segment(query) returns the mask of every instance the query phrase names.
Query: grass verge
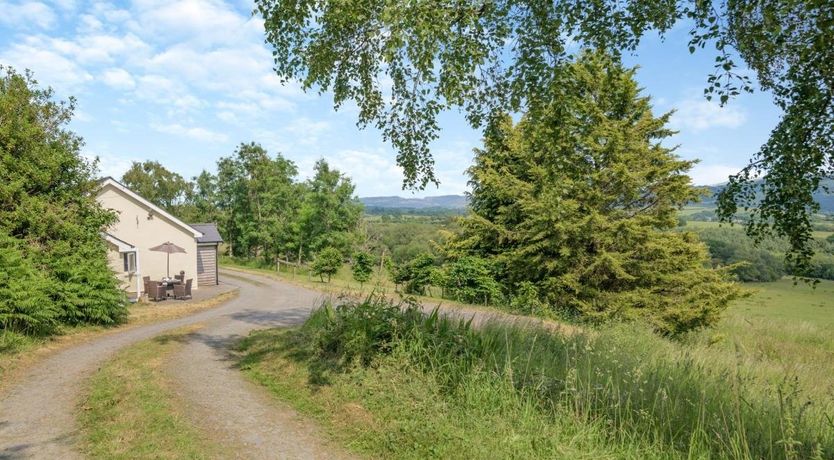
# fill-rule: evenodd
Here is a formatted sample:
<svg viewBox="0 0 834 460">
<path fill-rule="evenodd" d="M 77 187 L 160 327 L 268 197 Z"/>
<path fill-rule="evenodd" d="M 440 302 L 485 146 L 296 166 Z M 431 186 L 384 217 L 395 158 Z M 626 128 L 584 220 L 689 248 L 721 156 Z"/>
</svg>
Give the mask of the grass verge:
<svg viewBox="0 0 834 460">
<path fill-rule="evenodd" d="M 123 459 L 196 458 L 217 458 L 220 452 L 219 447 L 211 443 L 209 439 L 185 420 L 182 409 L 169 387 L 161 368 L 183 338 L 199 327 L 194 326 L 133 345 L 120 352 L 97 371 L 89 380 L 88 392 L 79 409 L 79 418 L 83 437 L 82 450 L 92 458 Z"/>
<path fill-rule="evenodd" d="M 301 328 L 258 331 L 242 342 L 242 368 L 249 377 L 329 428 L 335 438 L 359 453 L 388 458 L 738 458 L 830 458 L 834 453 L 834 398 L 806 394 L 796 382 L 803 376 L 787 375 L 775 384 L 741 361 L 716 360 L 711 351 L 665 340 L 635 326 L 623 326 L 566 336 L 535 328 L 495 323 L 474 329 L 468 324 L 402 309 L 381 298 L 317 310 Z"/>
</svg>

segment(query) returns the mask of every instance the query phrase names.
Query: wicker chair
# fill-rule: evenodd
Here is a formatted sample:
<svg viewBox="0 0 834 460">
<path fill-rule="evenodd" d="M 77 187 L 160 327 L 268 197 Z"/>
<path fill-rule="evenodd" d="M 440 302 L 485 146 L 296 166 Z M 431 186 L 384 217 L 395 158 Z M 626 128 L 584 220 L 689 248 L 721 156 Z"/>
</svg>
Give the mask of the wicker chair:
<svg viewBox="0 0 834 460">
<path fill-rule="evenodd" d="M 166 287 L 160 283 L 156 283 L 152 282 L 150 284 L 150 290 L 148 291 L 148 295 L 150 300 L 159 301 L 167 299 L 167 292 Z"/>
<path fill-rule="evenodd" d="M 184 284 L 180 284 L 174 285 L 173 292 L 174 298 L 179 299 L 191 298 L 192 296 L 191 292 L 192 284 L 193 279 L 188 279 Z"/>
</svg>

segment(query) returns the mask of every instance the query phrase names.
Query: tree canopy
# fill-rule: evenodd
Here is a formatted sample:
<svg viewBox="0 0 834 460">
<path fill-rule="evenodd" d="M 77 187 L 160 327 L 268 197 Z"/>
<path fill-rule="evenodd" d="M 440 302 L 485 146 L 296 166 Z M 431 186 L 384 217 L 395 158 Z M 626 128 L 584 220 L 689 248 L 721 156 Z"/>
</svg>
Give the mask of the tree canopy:
<svg viewBox="0 0 834 460">
<path fill-rule="evenodd" d="M 351 180 L 322 159 L 315 163 L 314 176 L 305 181 L 298 181 L 298 169 L 295 163 L 279 154 L 271 154 L 257 142 L 241 143 L 232 155 L 217 160 L 217 175 L 204 171 L 187 184 L 186 200 L 176 207 L 175 214 L 192 221 L 216 221 L 232 255 L 247 258 L 261 258 L 272 265 L 284 262 L 301 263 L 326 248 L 333 247 L 344 253 L 351 253 L 363 206 L 354 197 L 354 186 Z"/>
<path fill-rule="evenodd" d="M 690 0 L 562 1 L 482 0 L 468 2 L 371 0 L 364 3 L 310 0 L 256 0 L 256 5 L 265 22 L 266 40 L 272 45 L 276 71 L 281 78 L 301 81 L 305 87 L 332 91 L 336 108 L 352 100 L 359 106 L 359 126 L 375 125 L 398 152 L 397 160 L 404 171 L 406 187 L 421 187 L 437 181 L 429 145 L 438 135 L 437 115 L 447 108 L 462 107 L 471 125 L 482 128 L 495 112 L 525 112 L 532 120 L 553 103 L 555 83 L 561 80 L 564 64 L 571 61 L 568 43 L 616 53 L 636 50 L 644 34 L 654 31 L 662 35 L 679 22 L 690 28 L 689 53 L 704 49 L 715 54 L 715 65 L 707 78 L 705 95 L 723 102 L 754 87 L 743 67 L 751 68 L 759 86 L 770 93 L 785 115 L 745 171 L 732 178 L 720 201 L 722 219 L 729 220 L 739 208 L 753 208 L 748 230 L 752 236 L 772 232 L 790 239 L 789 261 L 801 267 L 811 258 L 809 216 L 817 207 L 811 196 L 822 178 L 834 174 L 834 3 L 827 0 L 720 1 Z"/>
<path fill-rule="evenodd" d="M 210 195 L 216 200 L 216 206 L 219 210 L 221 230 L 235 255 L 262 256 L 267 259 L 286 258 L 297 248 L 295 223 L 298 217 L 301 195 L 301 186 L 296 182 L 297 168 L 293 162 L 278 154 L 273 157 L 258 143 L 241 143 L 232 156 L 221 158 L 218 162 L 218 171 L 216 179 L 210 179 L 205 172 L 202 176 L 207 188 L 200 188 L 206 193 L 211 186 L 214 190 Z"/>
<path fill-rule="evenodd" d="M 648 97 L 641 96 L 631 70 L 622 68 L 617 58 L 601 53 L 584 53 L 576 63 L 564 68 L 562 81 L 553 82 L 551 106 L 541 109 L 538 118 L 525 117 L 516 125 L 508 115 L 492 118 L 487 129 L 483 149 L 477 150 L 470 174 L 472 214 L 462 220 L 463 234 L 450 244 L 450 257 L 482 256 L 492 261 L 498 278 L 510 292 L 533 285 L 545 303 L 555 309 L 593 319 L 643 318 L 664 334 L 676 334 L 711 324 L 739 291 L 722 271 L 706 268 L 709 254 L 694 234 L 670 231 L 677 225 L 677 211 L 700 195 L 686 174 L 694 162 L 679 159 L 660 142 L 672 133 L 665 126 L 670 114 L 654 117 Z"/>
<path fill-rule="evenodd" d="M 133 162 L 130 167 L 121 178 L 122 183 L 135 192 L 169 212 L 176 214 L 179 206 L 183 204 L 189 197 L 191 192 L 191 184 L 180 175 L 167 169 L 158 162 L 149 160 L 142 162 Z"/>
</svg>

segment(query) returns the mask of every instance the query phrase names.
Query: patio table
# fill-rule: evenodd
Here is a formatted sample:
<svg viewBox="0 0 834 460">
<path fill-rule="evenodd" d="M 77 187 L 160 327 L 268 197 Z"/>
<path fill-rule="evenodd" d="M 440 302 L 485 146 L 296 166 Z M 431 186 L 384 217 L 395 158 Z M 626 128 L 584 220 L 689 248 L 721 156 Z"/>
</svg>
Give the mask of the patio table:
<svg viewBox="0 0 834 460">
<path fill-rule="evenodd" d="M 176 279 L 172 279 L 170 280 L 165 280 L 161 281 L 161 283 L 165 288 L 166 290 L 166 294 L 170 296 L 170 295 L 167 291 L 172 291 L 175 285 L 183 284 L 180 280 Z"/>
</svg>

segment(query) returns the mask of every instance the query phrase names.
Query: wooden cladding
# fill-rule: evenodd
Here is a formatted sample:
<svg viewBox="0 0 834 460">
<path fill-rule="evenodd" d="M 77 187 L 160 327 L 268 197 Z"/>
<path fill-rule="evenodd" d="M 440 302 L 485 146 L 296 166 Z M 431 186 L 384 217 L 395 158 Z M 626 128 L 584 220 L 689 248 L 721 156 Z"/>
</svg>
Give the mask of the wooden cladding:
<svg viewBox="0 0 834 460">
<path fill-rule="evenodd" d="M 197 252 L 197 270 L 198 286 L 205 286 L 214 285 L 218 284 L 217 275 L 217 245 L 198 245 Z"/>
</svg>

